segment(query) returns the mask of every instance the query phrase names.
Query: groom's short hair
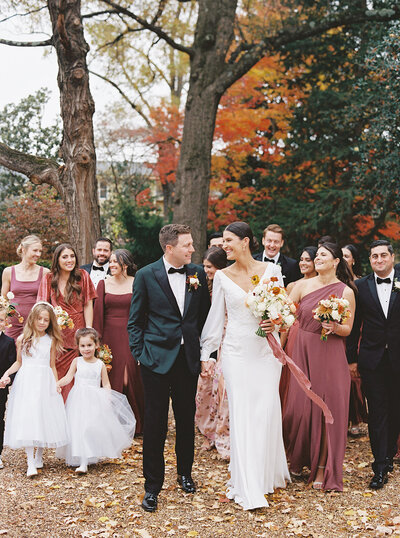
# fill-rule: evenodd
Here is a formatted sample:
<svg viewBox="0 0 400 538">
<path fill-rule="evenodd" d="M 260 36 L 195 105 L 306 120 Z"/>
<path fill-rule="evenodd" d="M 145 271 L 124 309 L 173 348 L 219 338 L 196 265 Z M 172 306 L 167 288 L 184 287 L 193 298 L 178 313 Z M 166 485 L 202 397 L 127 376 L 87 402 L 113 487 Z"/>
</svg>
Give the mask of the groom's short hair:
<svg viewBox="0 0 400 538">
<path fill-rule="evenodd" d="M 166 247 L 168 244 L 173 246 L 177 246 L 176 245 L 178 241 L 178 236 L 184 234 L 190 234 L 191 230 L 188 225 L 178 224 L 168 224 L 161 229 L 159 233 L 159 241 L 162 249 L 165 253 Z"/>
</svg>

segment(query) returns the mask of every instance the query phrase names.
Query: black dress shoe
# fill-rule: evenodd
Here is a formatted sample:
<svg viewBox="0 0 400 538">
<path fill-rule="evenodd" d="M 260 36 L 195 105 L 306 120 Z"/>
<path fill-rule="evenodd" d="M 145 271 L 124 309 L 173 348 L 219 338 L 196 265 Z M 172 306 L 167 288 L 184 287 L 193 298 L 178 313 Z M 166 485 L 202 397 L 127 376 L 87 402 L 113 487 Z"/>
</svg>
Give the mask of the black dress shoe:
<svg viewBox="0 0 400 538">
<path fill-rule="evenodd" d="M 376 473 L 375 473 L 371 481 L 370 480 L 369 488 L 372 489 L 379 489 L 383 488 L 384 484 L 387 483 L 388 479 L 387 474 L 384 472 L 378 472 Z"/>
<path fill-rule="evenodd" d="M 142 502 L 142 507 L 145 511 L 150 512 L 154 512 L 157 508 L 157 495 L 153 493 L 149 492 L 146 492 Z"/>
<path fill-rule="evenodd" d="M 195 493 L 196 489 L 196 487 L 191 476 L 189 475 L 178 475 L 177 481 L 180 485 L 183 490 L 187 493 Z"/>
</svg>

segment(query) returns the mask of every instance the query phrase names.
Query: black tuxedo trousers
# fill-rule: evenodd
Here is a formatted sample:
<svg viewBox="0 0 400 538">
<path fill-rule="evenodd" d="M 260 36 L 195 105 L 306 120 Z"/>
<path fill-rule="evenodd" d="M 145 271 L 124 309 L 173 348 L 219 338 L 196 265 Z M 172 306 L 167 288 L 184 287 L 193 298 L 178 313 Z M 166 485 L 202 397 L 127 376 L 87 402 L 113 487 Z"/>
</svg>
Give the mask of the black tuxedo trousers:
<svg viewBox="0 0 400 538">
<path fill-rule="evenodd" d="M 364 390 L 368 404 L 368 426 L 371 448 L 374 458 L 372 468 L 374 472 L 384 472 L 387 463 L 392 463 L 394 457 L 397 451 L 397 440 L 400 430 L 400 373 L 393 369 L 393 365 L 389 358 L 388 353 L 386 350 L 383 357 L 375 370 L 359 368 Z"/>
<path fill-rule="evenodd" d="M 171 397 L 176 426 L 176 442 L 175 447 L 177 462 L 177 474 L 190 476 L 194 457 L 194 420 L 196 407 L 195 400 L 198 379 L 198 375 L 192 374 L 188 367 L 183 344 L 171 369 L 165 375 L 154 372 L 142 364 L 141 371 L 145 395 L 144 431 L 143 438 L 143 471 L 145 479 L 145 491 L 158 494 L 163 486 L 165 465 L 164 460 L 164 448 L 168 427 L 169 398 Z"/>
</svg>

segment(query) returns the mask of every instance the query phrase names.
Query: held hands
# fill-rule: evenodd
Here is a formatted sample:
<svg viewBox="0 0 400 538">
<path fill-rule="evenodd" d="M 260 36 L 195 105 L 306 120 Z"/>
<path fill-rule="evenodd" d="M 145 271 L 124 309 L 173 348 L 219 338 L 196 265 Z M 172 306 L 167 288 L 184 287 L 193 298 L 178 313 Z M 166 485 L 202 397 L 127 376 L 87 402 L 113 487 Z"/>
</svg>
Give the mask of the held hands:
<svg viewBox="0 0 400 538">
<path fill-rule="evenodd" d="M 9 376 L 5 376 L 7 377 L 2 377 L 0 380 L 0 388 L 5 388 L 10 382 L 11 381 Z"/>
<path fill-rule="evenodd" d="M 57 392 L 60 393 L 62 392 L 62 388 L 59 381 L 56 383 Z"/>
<path fill-rule="evenodd" d="M 361 376 L 360 375 L 358 369 L 358 364 L 356 363 L 350 363 L 349 366 L 349 370 L 351 377 L 357 378 Z"/>
<path fill-rule="evenodd" d="M 216 361 L 210 360 L 206 361 L 202 361 L 201 364 L 201 374 L 199 374 L 203 377 L 209 377 L 213 376 L 214 372 L 215 362 Z"/>
</svg>

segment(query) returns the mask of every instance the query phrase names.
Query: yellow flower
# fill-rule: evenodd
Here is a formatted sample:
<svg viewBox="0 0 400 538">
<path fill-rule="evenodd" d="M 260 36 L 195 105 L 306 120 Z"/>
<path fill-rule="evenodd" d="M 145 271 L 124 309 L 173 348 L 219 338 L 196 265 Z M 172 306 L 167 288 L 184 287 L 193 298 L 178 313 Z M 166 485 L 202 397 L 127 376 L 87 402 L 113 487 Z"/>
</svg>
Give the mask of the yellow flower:
<svg viewBox="0 0 400 538">
<path fill-rule="evenodd" d="M 254 286 L 258 285 L 260 281 L 260 279 L 258 275 L 254 275 L 251 277 L 251 281 Z"/>
</svg>

